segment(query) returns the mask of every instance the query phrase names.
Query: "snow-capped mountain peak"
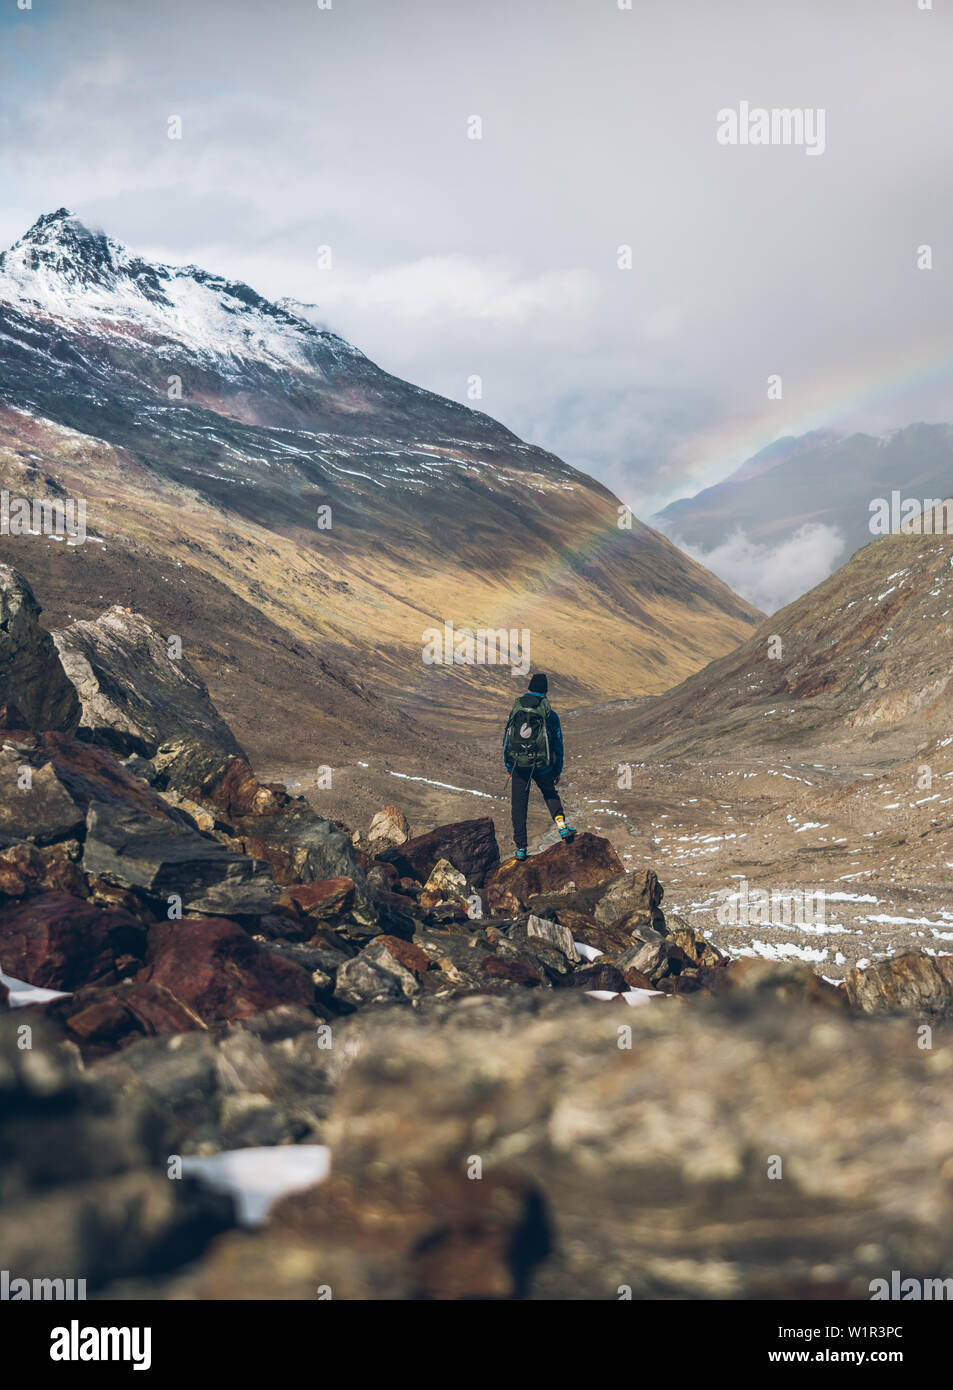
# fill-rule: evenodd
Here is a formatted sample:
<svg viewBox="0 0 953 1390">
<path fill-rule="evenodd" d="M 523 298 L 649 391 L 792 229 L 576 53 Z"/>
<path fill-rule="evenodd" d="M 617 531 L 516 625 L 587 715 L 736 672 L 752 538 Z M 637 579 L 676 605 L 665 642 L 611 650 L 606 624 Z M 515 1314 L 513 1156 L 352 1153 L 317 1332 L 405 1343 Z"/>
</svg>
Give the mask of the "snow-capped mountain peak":
<svg viewBox="0 0 953 1390">
<path fill-rule="evenodd" d="M 194 265 L 172 266 L 146 261 L 103 232 L 92 230 L 65 207 L 41 216 L 20 240 L 0 256 L 0 301 L 31 314 L 40 313 L 91 333 L 133 333 L 140 340 L 144 334 L 173 342 L 204 358 L 249 360 L 313 370 L 315 348 L 357 358 L 363 355 L 342 339 L 321 330 L 295 309 L 295 301 L 270 302 L 245 284 L 208 273 Z"/>
</svg>

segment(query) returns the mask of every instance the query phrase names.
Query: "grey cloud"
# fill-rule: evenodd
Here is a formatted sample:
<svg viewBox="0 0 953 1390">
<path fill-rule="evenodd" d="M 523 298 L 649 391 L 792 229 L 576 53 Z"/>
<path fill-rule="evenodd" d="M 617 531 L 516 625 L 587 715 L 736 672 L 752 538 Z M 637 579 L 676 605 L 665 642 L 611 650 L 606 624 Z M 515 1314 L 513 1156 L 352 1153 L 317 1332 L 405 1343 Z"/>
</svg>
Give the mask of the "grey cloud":
<svg viewBox="0 0 953 1390">
<path fill-rule="evenodd" d="M 195 263 L 250 282 L 263 293 L 318 303 L 322 318 L 388 369 L 463 400 L 469 375 L 484 377 L 484 407 L 512 428 L 601 477 L 644 513 L 722 476 L 774 437 L 822 426 L 876 430 L 922 418 L 953 419 L 949 375 L 934 368 L 948 356 L 953 290 L 946 230 L 953 220 L 953 129 L 948 60 L 953 32 L 951 6 L 928 12 L 889 0 L 636 0 L 631 13 L 578 0 L 490 0 L 475 7 L 425 0 L 336 2 L 329 12 L 295 0 L 174 0 L 133 8 L 124 0 L 49 3 L 2 18 L 5 189 L 0 242 L 10 244 L 39 213 L 65 203 L 151 256 Z M 825 107 L 828 149 L 819 159 L 789 148 L 723 148 L 715 142 L 716 111 L 744 99 L 765 105 Z M 917 273 L 913 253 L 921 242 L 934 243 L 935 270 Z M 767 401 L 766 377 L 783 374 L 784 400 Z M 332 244 L 334 271 L 316 270 L 316 247 Z M 484 140 L 466 141 L 465 119 L 483 115 Z M 171 113 L 185 120 L 183 141 L 165 139 Z M 633 270 L 616 269 L 616 247 L 632 245 Z"/>
</svg>

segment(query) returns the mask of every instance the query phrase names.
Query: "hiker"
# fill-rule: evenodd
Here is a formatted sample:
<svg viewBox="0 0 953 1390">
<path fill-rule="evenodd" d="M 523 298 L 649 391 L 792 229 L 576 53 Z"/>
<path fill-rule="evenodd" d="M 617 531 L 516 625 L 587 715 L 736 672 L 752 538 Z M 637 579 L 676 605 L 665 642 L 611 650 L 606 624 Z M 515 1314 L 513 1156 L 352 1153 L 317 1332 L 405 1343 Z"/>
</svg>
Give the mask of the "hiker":
<svg viewBox="0 0 953 1390">
<path fill-rule="evenodd" d="M 505 728 L 502 742 L 504 763 L 511 780 L 512 823 L 517 860 L 525 860 L 527 856 L 526 840 L 527 809 L 531 782 L 535 781 L 541 792 L 561 838 L 569 842 L 575 837 L 575 829 L 567 824 L 560 798 L 556 789 L 563 767 L 563 743 L 560 720 L 547 699 L 548 679 L 544 673 L 532 675 L 527 692 L 515 700 Z"/>
</svg>

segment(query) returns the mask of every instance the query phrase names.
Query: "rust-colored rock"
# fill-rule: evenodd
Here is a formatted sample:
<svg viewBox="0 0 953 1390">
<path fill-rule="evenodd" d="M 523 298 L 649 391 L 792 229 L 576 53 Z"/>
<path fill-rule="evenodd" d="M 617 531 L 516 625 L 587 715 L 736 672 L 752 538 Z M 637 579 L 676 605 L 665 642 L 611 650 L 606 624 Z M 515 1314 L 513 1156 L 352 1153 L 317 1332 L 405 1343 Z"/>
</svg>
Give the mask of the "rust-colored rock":
<svg viewBox="0 0 953 1390">
<path fill-rule="evenodd" d="M 131 980 L 112 987 L 86 987 L 68 999 L 56 1001 L 48 1012 L 64 1023 L 67 1030 L 84 1043 L 120 1046 L 141 1037 L 201 1030 L 206 1026 L 198 1016 L 164 987 L 151 983 Z"/>
<path fill-rule="evenodd" d="M 280 906 L 288 907 L 312 920 L 318 921 L 330 919 L 346 911 L 353 904 L 355 885 L 352 878 L 342 875 L 305 884 L 298 884 L 284 888 L 279 901 Z"/>
<path fill-rule="evenodd" d="M 557 981 L 560 987 L 587 990 L 609 991 L 615 993 L 622 992 L 626 987 L 627 981 L 617 966 L 611 962 L 601 959 L 579 967 Z"/>
<path fill-rule="evenodd" d="M 121 911 L 107 911 L 88 901 L 57 892 L 42 892 L 0 910 L 0 961 L 5 972 L 36 986 L 53 989 L 72 990 L 108 975 L 114 970 L 117 957 L 130 955 L 142 958 L 146 942 L 145 928 L 129 914 Z"/>
<path fill-rule="evenodd" d="M 271 1298 L 313 1300 L 315 1287 L 330 1286 L 335 1298 L 346 1300 L 504 1300 L 526 1298 L 533 1269 L 549 1252 L 551 1237 L 544 1203 L 530 1177 L 496 1165 L 475 1182 L 464 1171 L 418 1165 L 396 1176 L 334 1174 L 327 1182 L 288 1196 L 276 1205 L 264 1229 L 258 1234 L 233 1233 L 217 1242 L 199 1275 L 198 1297 L 209 1299 L 259 1298 L 263 1286 Z"/>
<path fill-rule="evenodd" d="M 87 878 L 79 864 L 68 858 L 54 855 L 45 855 L 41 852 L 44 862 L 39 884 L 44 888 L 56 892 L 84 898 L 89 896 Z"/>
<path fill-rule="evenodd" d="M 608 840 L 584 831 L 570 843 L 562 842 L 521 862 L 514 860 L 498 868 L 486 882 L 483 899 L 492 912 L 508 911 L 510 902 L 515 899 L 520 907 L 531 907 L 535 898 L 549 894 L 570 893 L 605 882 L 625 873 L 624 866 Z"/>
<path fill-rule="evenodd" d="M 653 990 L 655 987 L 650 979 L 633 965 L 629 965 L 623 972 L 623 977 L 627 988 Z"/>
<path fill-rule="evenodd" d="M 162 986 L 190 1009 L 207 1025 L 243 1018 L 282 1004 L 312 1005 L 314 998 L 313 982 L 306 970 L 256 942 L 236 924 L 224 918 L 201 918 L 158 924 L 149 931 L 148 965 L 139 973 L 137 980 Z"/>
<path fill-rule="evenodd" d="M 109 753 L 62 733 L 50 732 L 38 736 L 38 762 L 50 762 L 59 780 L 77 803 L 85 809 L 93 802 L 122 805 L 135 808 L 165 820 L 177 820 L 176 815 L 158 794 L 130 773 Z"/>
<path fill-rule="evenodd" d="M 527 962 L 516 958 L 496 956 L 487 956 L 481 961 L 480 970 L 490 978 L 524 986 L 538 985 L 543 983 L 542 978 L 537 970 Z"/>
<path fill-rule="evenodd" d="M 219 811 L 227 818 L 273 815 L 290 800 L 286 792 L 272 784 L 267 786 L 261 783 L 244 757 L 232 755 L 213 773 L 190 791 L 194 799 Z"/>
<path fill-rule="evenodd" d="M 38 883 L 44 871 L 43 860 L 34 846 L 25 844 L 17 844 L 0 851 L 0 895 L 12 898 L 20 898 L 27 892 L 30 886 Z"/>
<path fill-rule="evenodd" d="M 382 935 L 375 938 L 370 944 L 384 946 L 402 965 L 420 980 L 430 967 L 431 959 L 425 951 L 411 942 L 391 935 Z"/>
<path fill-rule="evenodd" d="M 602 923 L 587 914 L 563 907 L 556 907 L 550 915 L 561 924 L 567 926 L 572 933 L 574 940 L 597 949 L 605 954 L 626 950 L 632 945 L 630 932 L 623 927 Z"/>
</svg>

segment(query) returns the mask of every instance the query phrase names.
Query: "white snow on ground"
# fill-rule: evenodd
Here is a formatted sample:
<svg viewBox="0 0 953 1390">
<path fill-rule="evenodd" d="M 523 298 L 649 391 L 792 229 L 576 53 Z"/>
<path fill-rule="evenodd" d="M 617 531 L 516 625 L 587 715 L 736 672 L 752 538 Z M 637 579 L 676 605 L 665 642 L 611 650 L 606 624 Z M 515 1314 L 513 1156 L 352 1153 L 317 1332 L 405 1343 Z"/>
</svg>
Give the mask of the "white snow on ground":
<svg viewBox="0 0 953 1390">
<path fill-rule="evenodd" d="M 914 918 L 898 916 L 893 916 L 886 914 L 879 914 L 860 918 L 860 922 L 887 925 L 916 926 L 939 927 L 949 926 L 948 922 L 936 922 L 927 918 Z"/>
<path fill-rule="evenodd" d="M 228 1193 L 235 1199 L 239 1223 L 249 1226 L 261 1225 L 273 1203 L 288 1193 L 306 1189 L 326 1180 L 330 1172 L 331 1159 L 330 1150 L 324 1145 L 284 1145 L 272 1147 L 257 1147 L 224 1152 L 208 1156 L 187 1156 L 182 1159 L 182 1174 L 195 1177 L 211 1189 Z"/>
<path fill-rule="evenodd" d="M 389 775 L 406 780 L 425 783 L 438 787 L 465 793 L 488 799 L 502 799 L 491 794 L 476 790 L 463 788 L 437 781 L 421 776 L 414 776 L 389 770 Z"/>
<path fill-rule="evenodd" d="M 11 1008 L 47 1003 L 59 998 L 68 997 L 69 992 L 60 991 L 34 986 L 16 978 L 6 975 L 0 969 L 0 983 L 9 989 L 8 1003 Z"/>
<path fill-rule="evenodd" d="M 581 959 L 591 962 L 602 956 L 603 952 L 585 943 L 576 941 L 574 943 L 577 953 Z"/>
<path fill-rule="evenodd" d="M 733 953 L 738 956 L 759 956 L 769 960 L 783 961 L 792 957 L 807 962 L 822 962 L 828 958 L 828 949 L 811 948 L 789 943 L 775 945 L 754 939 L 750 947 L 737 948 Z"/>
<path fill-rule="evenodd" d="M 620 994 L 611 991 L 599 990 L 584 991 L 587 996 L 601 1001 L 609 1001 L 621 997 L 631 1006 L 638 1007 L 650 1003 L 653 997 L 665 997 L 662 991 L 652 991 L 641 989 L 631 989 Z"/>
</svg>

